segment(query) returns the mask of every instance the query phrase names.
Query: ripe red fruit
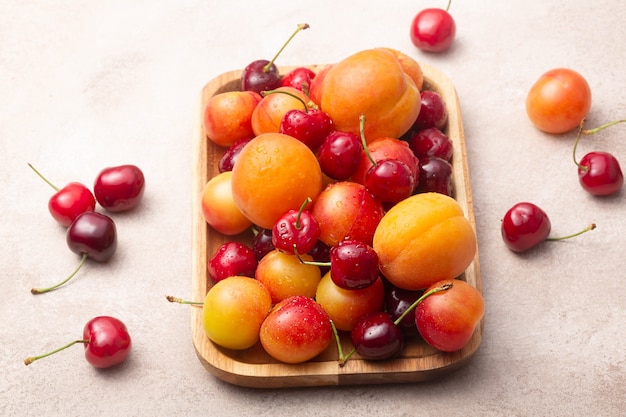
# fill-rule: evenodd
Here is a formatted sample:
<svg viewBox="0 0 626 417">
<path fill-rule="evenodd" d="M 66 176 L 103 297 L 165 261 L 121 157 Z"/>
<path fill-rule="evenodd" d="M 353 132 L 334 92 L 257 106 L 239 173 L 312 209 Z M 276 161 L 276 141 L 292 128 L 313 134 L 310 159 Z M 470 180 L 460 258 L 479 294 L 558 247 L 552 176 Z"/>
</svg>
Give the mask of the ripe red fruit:
<svg viewBox="0 0 626 417">
<path fill-rule="evenodd" d="M 539 244 L 547 239 L 551 230 L 551 222 L 544 210 L 532 203 L 528 202 L 520 202 L 511 207 L 506 213 L 502 221 L 501 228 L 502 237 L 508 248 L 516 252 L 523 252 Z"/>
<path fill-rule="evenodd" d="M 42 179 L 56 191 L 50 198 L 48 204 L 49 211 L 53 218 L 60 224 L 67 227 L 74 221 L 77 216 L 85 212 L 94 210 L 96 201 L 91 191 L 83 184 L 76 182 L 72 182 L 60 189 L 53 184 L 30 164 L 27 165 Z"/>
<path fill-rule="evenodd" d="M 424 51 L 431 52 L 441 52 L 446 50 L 450 47 L 454 40 L 456 32 L 456 25 L 454 20 L 448 12 L 450 2 L 449 0 L 446 10 L 438 8 L 430 8 L 420 11 L 415 17 L 411 24 L 410 37 L 413 44 L 418 48 Z"/>
<path fill-rule="evenodd" d="M 94 185 L 94 191 L 95 197 L 99 204 L 106 210 L 110 212 L 120 212 L 132 209 L 138 205 L 143 197 L 145 186 L 145 180 L 143 172 L 136 165 L 120 165 L 122 166 L 109 167 L 102 170 L 97 176 Z"/>
</svg>

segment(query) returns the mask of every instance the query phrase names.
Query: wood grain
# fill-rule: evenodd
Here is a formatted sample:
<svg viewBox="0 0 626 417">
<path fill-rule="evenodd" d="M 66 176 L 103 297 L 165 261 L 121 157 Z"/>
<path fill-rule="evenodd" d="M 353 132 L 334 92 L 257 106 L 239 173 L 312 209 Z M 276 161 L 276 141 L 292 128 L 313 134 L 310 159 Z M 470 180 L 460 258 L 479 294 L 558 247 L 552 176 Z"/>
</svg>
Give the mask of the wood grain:
<svg viewBox="0 0 626 417">
<path fill-rule="evenodd" d="M 218 347 L 205 336 L 202 324 L 202 308 L 191 307 L 192 342 L 200 361 L 212 375 L 236 385 L 260 388 L 266 388 L 419 382 L 443 376 L 463 365 L 477 350 L 481 343 L 484 321 L 480 323 L 467 345 L 459 351 L 452 353 L 439 352 L 417 338 L 408 340 L 402 354 L 396 358 L 379 362 L 363 360 L 356 355 L 352 356 L 343 367 L 339 367 L 337 347 L 332 343 L 326 351 L 310 362 L 294 365 L 285 364 L 275 361 L 264 352 L 260 344 L 244 351 L 232 351 Z M 201 196 L 203 188 L 208 180 L 218 173 L 217 163 L 226 150 L 216 146 L 207 138 L 202 126 L 203 110 L 209 98 L 220 92 L 238 90 L 241 71 L 229 71 L 208 82 L 201 91 L 196 115 L 193 141 L 192 202 L 192 275 L 191 296 L 193 300 L 203 301 L 211 283 L 207 270 L 207 261 L 222 243 L 233 239 L 249 244 L 253 234 L 246 233 L 233 237 L 224 236 L 211 229 L 205 222 L 201 212 Z M 420 62 L 424 75 L 424 88 L 436 91 L 442 95 L 448 110 L 448 124 L 445 132 L 453 142 L 453 176 L 454 196 L 463 209 L 466 216 L 475 230 L 475 222 L 465 140 L 458 96 L 449 78 L 432 66 Z M 474 260 L 461 277 L 482 292 L 478 252 Z M 348 335 L 342 335 L 342 344 L 346 353 L 351 349 Z M 293 67 L 281 67 L 280 72 L 286 74 Z M 321 67 L 313 65 L 312 69 L 317 70 Z"/>
</svg>

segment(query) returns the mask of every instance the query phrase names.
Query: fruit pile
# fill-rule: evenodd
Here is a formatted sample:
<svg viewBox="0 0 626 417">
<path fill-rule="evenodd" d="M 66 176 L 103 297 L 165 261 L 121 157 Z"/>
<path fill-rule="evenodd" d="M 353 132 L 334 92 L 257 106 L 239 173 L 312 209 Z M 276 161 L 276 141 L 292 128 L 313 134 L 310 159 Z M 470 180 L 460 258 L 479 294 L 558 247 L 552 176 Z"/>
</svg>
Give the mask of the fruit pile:
<svg viewBox="0 0 626 417">
<path fill-rule="evenodd" d="M 202 192 L 201 211 L 211 232 L 233 237 L 210 254 L 207 270 L 212 282 L 202 304 L 204 329 L 210 341 L 225 349 L 243 350 L 259 344 L 273 359 L 288 363 L 303 363 L 325 351 L 339 333 L 349 335 L 354 350 L 344 356 L 339 343 L 340 364 L 354 353 L 365 359 L 380 360 L 399 354 L 407 338 L 419 337 L 437 350 L 451 352 L 464 348 L 484 315 L 484 301 L 480 292 L 461 278 L 477 252 L 475 231 L 454 196 L 451 141 L 445 132 L 448 117 L 446 104 L 438 93 L 424 88 L 424 76 L 418 62 L 401 52 L 386 47 L 359 51 L 334 64 L 318 67 L 299 67 L 281 75 L 271 60 L 254 61 L 242 71 L 240 89 L 217 93 L 205 103 L 203 125 L 209 146 L 224 148 L 223 157 L 216 163 L 220 172 L 207 182 Z"/>
<path fill-rule="evenodd" d="M 76 269 L 61 282 L 44 288 L 31 288 L 31 294 L 42 294 L 55 290 L 64 285 L 76 275 L 87 259 L 105 263 L 113 256 L 117 248 L 117 228 L 111 217 L 96 210 L 96 201 L 104 211 L 111 213 L 125 212 L 134 209 L 142 199 L 145 187 L 144 173 L 136 165 L 123 165 L 104 168 L 96 177 L 92 191 L 82 183 L 71 182 L 61 188 L 57 187 L 39 172 L 33 165 L 29 164 L 35 173 L 55 190 L 48 202 L 49 212 L 55 221 L 66 228 L 66 242 L 70 250 L 80 256 L 80 261 Z M 34 361 L 51 355 L 78 343 L 84 344 L 86 361 L 98 368 L 108 368 L 124 361 L 130 353 L 131 339 L 125 324 L 117 318 L 109 316 L 97 316 L 87 322 L 83 330 L 83 338 L 74 341 L 60 348 L 44 354 L 27 358 L 24 362 L 27 366 Z"/>
</svg>

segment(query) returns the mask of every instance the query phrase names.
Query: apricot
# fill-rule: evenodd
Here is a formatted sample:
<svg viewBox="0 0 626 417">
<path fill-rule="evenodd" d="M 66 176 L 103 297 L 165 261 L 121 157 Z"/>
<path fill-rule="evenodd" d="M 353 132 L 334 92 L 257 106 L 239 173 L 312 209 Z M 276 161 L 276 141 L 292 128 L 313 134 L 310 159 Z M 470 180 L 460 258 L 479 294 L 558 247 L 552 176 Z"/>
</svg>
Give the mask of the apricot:
<svg viewBox="0 0 626 417">
<path fill-rule="evenodd" d="M 296 109 L 304 110 L 305 106 L 302 101 L 308 103 L 310 100 L 306 94 L 296 88 L 290 87 L 280 87 L 272 93 L 265 95 L 257 105 L 252 114 L 251 119 L 251 123 L 254 134 L 259 135 L 263 133 L 279 133 L 280 124 L 284 116 L 289 110 Z M 299 97 L 301 101 L 292 95 Z"/>
<path fill-rule="evenodd" d="M 385 47 L 360 51 L 332 65 L 319 81 L 321 85 L 313 86 L 314 96 L 322 110 L 329 114 L 337 130 L 360 134 L 360 115 L 364 114 L 367 121 L 364 131 L 365 137 L 368 142 L 381 137 L 389 137 L 398 138 L 408 131 L 418 116 L 421 106 L 420 91 L 413 77 L 417 77 L 414 66 L 408 64 L 408 56 L 402 55 L 403 64 L 398 57 L 398 52 Z M 405 73 L 405 68 L 412 68 L 412 74 Z"/>
<path fill-rule="evenodd" d="M 203 121 L 203 125 L 206 135 L 211 141 L 219 146 L 228 147 L 241 139 L 249 138 L 254 136 L 251 120 L 253 112 L 262 98 L 258 93 L 250 91 L 231 91 L 229 92 L 219 93 L 209 99 L 205 105 Z"/>
<path fill-rule="evenodd" d="M 252 222 L 246 217 L 241 212 L 235 204 L 232 195 L 232 188 L 231 183 L 232 175 L 232 171 L 225 171 L 210 179 L 205 185 L 202 192 L 201 211 L 206 222 L 215 230 L 225 235 L 235 235 L 243 232 L 252 226 Z"/>
<path fill-rule="evenodd" d="M 405 54 L 400 51 L 390 48 L 379 48 L 390 52 L 395 55 L 403 69 L 405 73 L 411 77 L 420 91 L 423 89 L 423 84 L 424 80 L 423 73 L 422 69 L 418 62 L 409 56 Z"/>
<path fill-rule="evenodd" d="M 425 288 L 440 280 L 456 278 L 463 273 L 473 260 L 477 250 L 476 236 L 473 228 L 457 201 L 446 195 L 433 192 L 413 195 L 390 208 L 380 221 L 373 238 L 373 247 L 378 255 L 382 274 L 395 286 L 408 290 L 417 290 Z"/>
<path fill-rule="evenodd" d="M 266 133 L 255 137 L 240 151 L 237 162 L 233 168 L 231 181 L 233 200 L 242 213 L 256 225 L 270 230 L 278 218 L 291 209 L 298 210 L 306 198 L 315 199 L 322 189 L 322 172 L 316 157 L 309 147 L 297 139 L 285 134 L 275 133 Z"/>
</svg>

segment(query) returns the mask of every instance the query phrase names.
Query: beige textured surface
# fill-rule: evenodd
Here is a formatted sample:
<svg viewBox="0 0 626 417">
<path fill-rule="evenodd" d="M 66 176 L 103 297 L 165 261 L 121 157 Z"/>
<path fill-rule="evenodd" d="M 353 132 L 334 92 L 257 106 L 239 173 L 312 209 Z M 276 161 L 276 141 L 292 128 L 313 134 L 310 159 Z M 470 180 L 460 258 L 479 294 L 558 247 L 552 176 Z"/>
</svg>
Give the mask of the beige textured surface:
<svg viewBox="0 0 626 417">
<path fill-rule="evenodd" d="M 624 278 L 625 192 L 608 199 L 593 198 L 580 189 L 571 157 L 572 134 L 557 138 L 541 134 L 529 124 L 523 107 L 527 90 L 539 75 L 552 67 L 567 66 L 579 70 L 589 81 L 594 95 L 589 126 L 626 117 L 626 28 L 626 9 L 620 0 L 601 0 L 596 2 L 531 0 L 452 2 L 458 30 L 454 48 L 443 55 L 426 55 L 414 49 L 407 35 L 411 19 L 421 7 L 445 6 L 445 1 L 296 2 L 152 1 L 3 1 L 0 16 L 0 177 L 3 209 L 0 293 L 0 416 L 137 416 L 420 415 L 427 416 L 622 415 L 626 406 L 626 293 Z M 188 308 L 167 303 L 164 294 L 185 297 L 190 290 L 191 250 L 191 139 L 196 100 L 203 85 L 217 74 L 244 66 L 253 59 L 270 58 L 297 23 L 308 22 L 312 28 L 300 34 L 280 57 L 281 65 L 333 62 L 357 50 L 378 46 L 394 47 L 443 70 L 455 82 L 462 105 L 478 229 L 483 287 L 487 308 L 482 348 L 468 365 L 445 379 L 425 384 L 260 391 L 236 387 L 213 378 L 198 362 L 191 343 Z M 63 230 L 52 221 L 45 206 L 52 190 L 28 169 L 30 161 L 59 186 L 74 179 L 90 185 L 101 167 L 133 162 L 143 169 L 147 179 L 146 197 L 139 211 L 116 216 L 120 245 L 114 258 L 107 264 L 88 263 L 68 287 L 42 296 L 31 296 L 30 287 L 58 280 L 74 268 L 79 259 L 66 248 Z M 133 354 L 123 367 L 101 373 L 87 365 L 79 347 L 24 367 L 23 358 L 78 338 L 86 321 L 98 313 L 116 315 L 127 323 L 135 340 Z M 508 251 L 500 240 L 500 218 L 511 205 L 525 199 L 541 205 L 552 219 L 554 234 L 565 234 L 596 221 L 597 230 L 569 242 L 547 244 L 521 257 Z M 607 150 L 626 162 L 625 124 L 582 142 L 578 151 Z"/>
</svg>

